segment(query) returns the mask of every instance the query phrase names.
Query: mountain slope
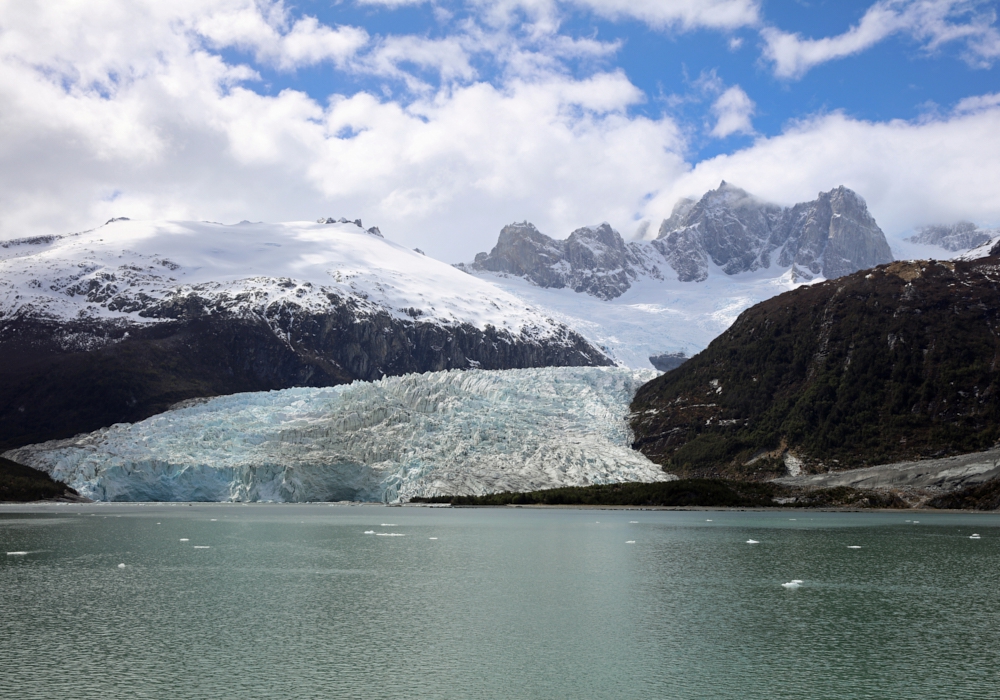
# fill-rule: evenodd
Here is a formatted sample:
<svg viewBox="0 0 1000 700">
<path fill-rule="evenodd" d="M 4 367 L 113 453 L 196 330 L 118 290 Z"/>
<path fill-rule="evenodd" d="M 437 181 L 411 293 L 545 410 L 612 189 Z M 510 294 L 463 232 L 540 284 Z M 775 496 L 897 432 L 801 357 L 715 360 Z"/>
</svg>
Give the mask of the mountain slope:
<svg viewBox="0 0 1000 700">
<path fill-rule="evenodd" d="M 556 365 L 607 365 L 611 361 L 577 334 L 521 300 L 438 261 L 385 240 L 374 230 L 364 231 L 359 222 L 221 225 L 202 222 L 132 222 L 119 220 L 85 233 L 0 242 L 0 447 L 72 435 L 118 422 L 139 420 L 185 398 L 299 386 L 322 386 L 411 372 L 473 367 L 496 369 Z"/>
<path fill-rule="evenodd" d="M 1000 257 L 972 261 L 895 263 L 789 292 L 749 309 L 703 352 L 640 389 L 632 405 L 635 446 L 654 461 L 681 475 L 765 478 L 787 473 L 812 472 L 977 451 L 994 445 L 1000 436 Z"/>
</svg>

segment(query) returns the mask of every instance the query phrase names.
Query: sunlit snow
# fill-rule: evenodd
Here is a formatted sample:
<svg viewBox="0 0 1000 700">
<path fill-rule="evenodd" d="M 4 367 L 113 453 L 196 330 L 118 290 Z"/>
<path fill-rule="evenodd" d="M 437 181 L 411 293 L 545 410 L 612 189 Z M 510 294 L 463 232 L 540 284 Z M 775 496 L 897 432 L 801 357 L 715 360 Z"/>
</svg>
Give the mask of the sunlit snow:
<svg viewBox="0 0 1000 700">
<path fill-rule="evenodd" d="M 485 281 L 368 232 L 353 223 L 320 224 L 311 222 L 219 224 L 208 222 L 136 221 L 118 220 L 84 233 L 0 241 L 0 320 L 23 315 L 64 320 L 94 318 L 116 319 L 133 324 L 156 323 L 147 310 L 165 302 L 195 293 L 214 310 L 240 314 L 259 314 L 275 303 L 307 311 L 321 311 L 330 307 L 329 293 L 352 300 L 360 312 L 387 311 L 394 317 L 450 325 L 468 323 L 480 329 L 490 325 L 517 335 L 544 337 L 557 333 L 547 313 Z"/>
<path fill-rule="evenodd" d="M 226 396 L 162 413 L 135 424 L 118 424 L 84 436 L 7 451 L 6 457 L 43 470 L 96 500 L 308 501 L 345 499 L 390 502 L 417 496 L 475 494 L 630 481 L 657 481 L 671 478 L 630 446 L 632 436 L 626 422 L 629 403 L 638 387 L 656 373 L 615 368 L 548 368 L 500 371 L 455 371 L 410 375 L 329 388 L 301 388 Z"/>
</svg>

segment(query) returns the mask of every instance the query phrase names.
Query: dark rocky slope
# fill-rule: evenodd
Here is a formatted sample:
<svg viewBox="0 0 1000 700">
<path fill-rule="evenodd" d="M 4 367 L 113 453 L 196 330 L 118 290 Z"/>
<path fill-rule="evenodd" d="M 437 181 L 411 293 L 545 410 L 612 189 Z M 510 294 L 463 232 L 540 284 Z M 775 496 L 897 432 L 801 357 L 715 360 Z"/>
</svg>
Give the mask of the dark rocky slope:
<svg viewBox="0 0 1000 700">
<path fill-rule="evenodd" d="M 74 489 L 54 480 L 46 473 L 12 461 L 0 456 L 0 502 L 26 502 L 42 500 L 59 500 L 78 501 L 82 500 Z"/>
<path fill-rule="evenodd" d="M 805 473 L 977 451 L 994 445 L 1000 437 L 1000 366 L 1000 257 L 950 262 L 897 262 L 780 295 L 751 308 L 703 352 L 640 389 L 632 404 L 635 447 L 670 471 L 683 476 L 715 476 L 763 479 L 802 469 Z"/>
</svg>

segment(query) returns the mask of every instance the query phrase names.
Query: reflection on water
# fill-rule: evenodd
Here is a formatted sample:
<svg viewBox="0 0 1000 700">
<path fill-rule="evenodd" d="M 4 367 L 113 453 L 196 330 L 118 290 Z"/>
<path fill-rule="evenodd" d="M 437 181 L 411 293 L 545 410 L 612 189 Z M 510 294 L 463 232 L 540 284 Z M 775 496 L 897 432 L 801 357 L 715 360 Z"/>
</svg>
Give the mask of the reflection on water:
<svg viewBox="0 0 1000 700">
<path fill-rule="evenodd" d="M 5 697 L 312 698 L 993 698 L 1000 678 L 1000 610 L 996 573 L 1000 568 L 1000 517 L 990 514 L 913 514 L 772 512 L 678 512 L 503 509 L 436 509 L 295 505 L 97 505 L 0 507 L 0 639 Z"/>
</svg>

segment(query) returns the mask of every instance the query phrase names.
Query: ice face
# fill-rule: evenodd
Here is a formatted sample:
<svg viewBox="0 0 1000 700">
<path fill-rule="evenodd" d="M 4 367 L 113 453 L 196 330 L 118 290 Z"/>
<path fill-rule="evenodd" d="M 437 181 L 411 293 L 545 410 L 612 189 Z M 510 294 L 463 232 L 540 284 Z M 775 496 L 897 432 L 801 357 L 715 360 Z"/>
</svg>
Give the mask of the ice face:
<svg viewBox="0 0 1000 700">
<path fill-rule="evenodd" d="M 548 368 L 500 371 L 452 371 L 410 375 L 329 388 L 300 388 L 220 397 L 163 413 L 134 424 L 120 424 L 86 435 L 11 450 L 4 456 L 47 472 L 95 500 L 309 501 L 342 499 L 393 502 L 417 496 L 491 493 L 630 481 L 660 481 L 672 478 L 630 446 L 632 438 L 625 419 L 632 396 L 641 384 L 653 378 L 656 372 L 621 368 Z"/>
</svg>

